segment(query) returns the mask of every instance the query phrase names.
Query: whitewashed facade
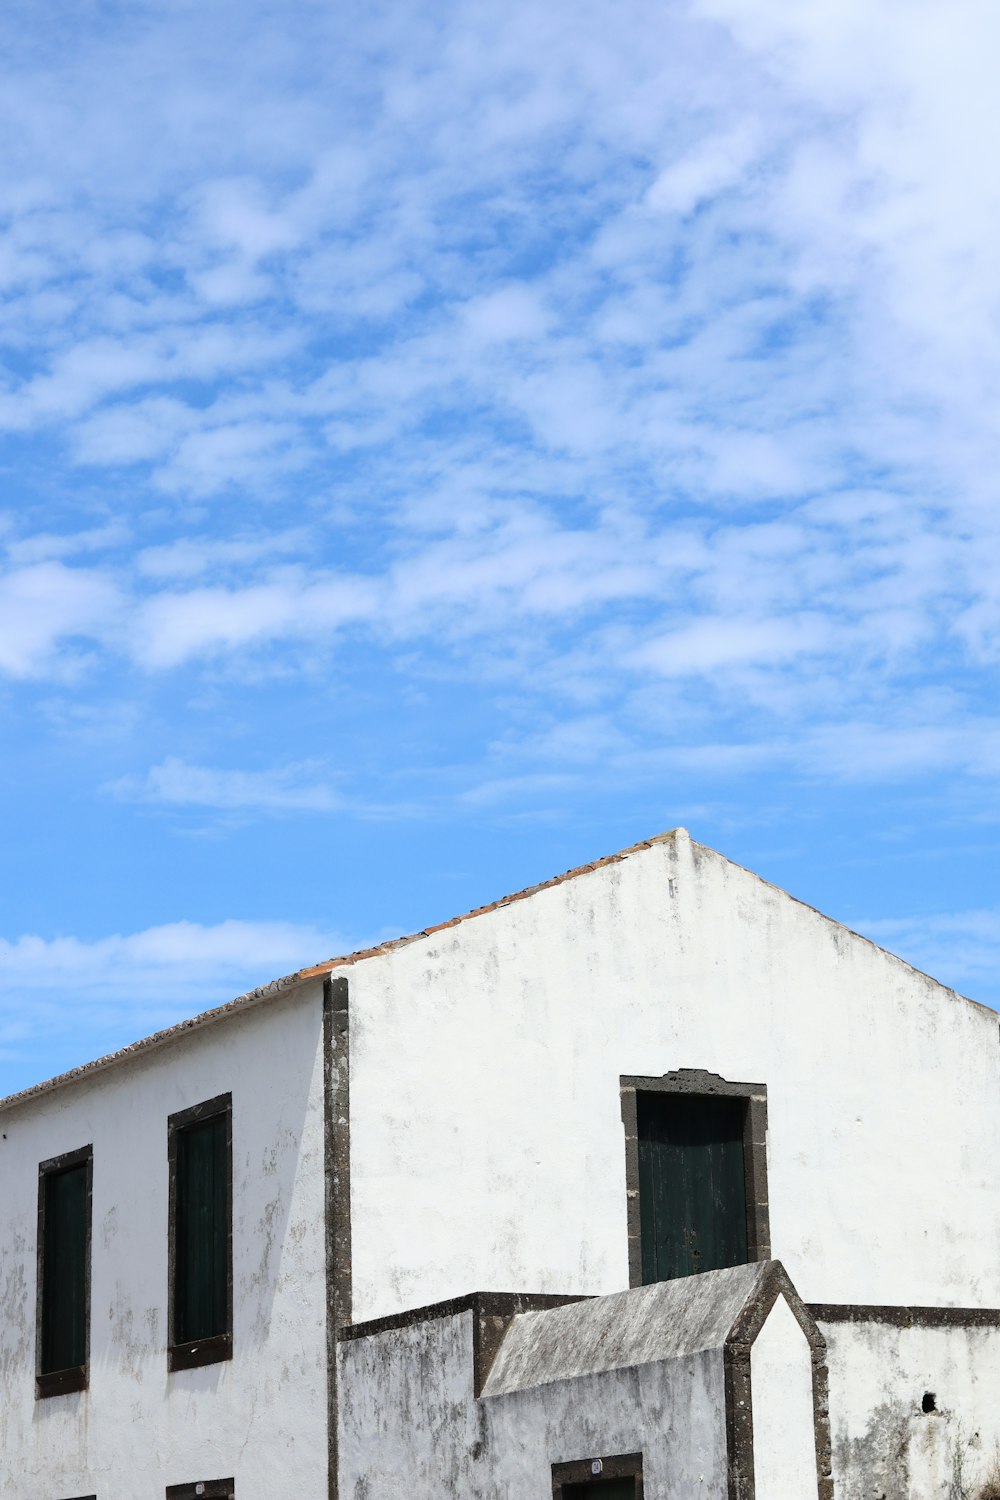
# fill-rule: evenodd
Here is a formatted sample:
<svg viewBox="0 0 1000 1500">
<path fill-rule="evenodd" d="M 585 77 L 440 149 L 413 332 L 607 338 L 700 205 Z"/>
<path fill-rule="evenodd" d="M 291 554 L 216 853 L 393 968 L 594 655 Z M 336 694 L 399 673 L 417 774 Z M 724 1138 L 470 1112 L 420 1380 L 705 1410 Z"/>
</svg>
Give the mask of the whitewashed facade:
<svg viewBox="0 0 1000 1500">
<path fill-rule="evenodd" d="M 325 1493 L 326 1422 L 325 1299 L 324 1175 L 321 986 L 315 983 L 287 996 L 280 1007 L 250 1009 L 62 1087 L 0 1113 L 0 1236 L 0 1494 L 6 1500 L 162 1496 L 166 1486 L 217 1475 L 238 1476 L 240 1497 Z M 231 1089 L 233 1097 L 233 1359 L 167 1374 L 167 1117 L 174 1112 Z M 89 1143 L 93 1148 L 89 1382 L 87 1390 L 36 1400 L 36 1229 L 39 1163 Z"/>
<path fill-rule="evenodd" d="M 1000 1435 L 995 1389 L 1000 1369 L 1000 1069 L 998 1017 L 676 831 L 423 934 L 307 970 L 114 1056 L 0 1103 L 0 1495 L 5 1500 L 194 1496 L 376 1500 L 438 1494 L 512 1500 L 583 1494 L 613 1500 L 614 1462 L 595 1474 L 572 1466 L 622 1458 L 622 1483 L 653 1500 L 689 1493 L 735 1500 L 801 1500 L 805 1412 L 814 1456 L 810 1494 L 847 1500 L 985 1499 Z M 638 1286 L 636 1185 L 628 1164 L 635 1094 L 666 1079 L 665 1088 L 742 1090 L 768 1131 L 746 1149 L 755 1162 L 755 1234 L 746 1258 L 760 1269 L 752 1347 L 724 1321 L 723 1270 L 652 1288 Z M 204 1101 L 231 1095 L 231 1326 L 227 1357 L 193 1368 L 168 1368 L 168 1120 Z M 89 1337 L 84 1389 L 38 1395 L 39 1165 L 92 1146 Z M 716 1360 L 700 1480 L 662 1445 L 664 1411 L 682 1398 L 668 1343 L 624 1353 L 612 1371 L 588 1342 L 605 1312 L 627 1329 L 658 1296 L 676 1322 L 715 1298 L 716 1322 L 676 1358 Z M 500 1391 L 500 1372 L 542 1335 L 555 1341 L 534 1382 Z M 387 1445 L 399 1382 L 427 1398 L 408 1407 L 407 1441 L 423 1446 L 421 1489 L 407 1444 Z M 453 1302 L 477 1291 L 511 1295 L 466 1349 L 477 1314 Z M 433 1471 L 444 1428 L 469 1450 L 459 1469 Z M 572 1343 L 576 1365 L 560 1364 L 559 1339 Z"/>
</svg>

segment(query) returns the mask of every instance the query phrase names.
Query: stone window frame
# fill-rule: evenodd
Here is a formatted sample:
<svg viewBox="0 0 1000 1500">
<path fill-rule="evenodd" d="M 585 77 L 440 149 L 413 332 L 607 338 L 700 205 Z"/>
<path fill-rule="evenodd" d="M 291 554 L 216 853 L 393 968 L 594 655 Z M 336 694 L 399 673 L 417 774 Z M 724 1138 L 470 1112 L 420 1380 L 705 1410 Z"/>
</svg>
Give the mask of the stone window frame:
<svg viewBox="0 0 1000 1500">
<path fill-rule="evenodd" d="M 633 1478 L 635 1482 L 635 1500 L 643 1500 L 643 1477 L 642 1452 L 625 1454 L 594 1456 L 590 1458 L 552 1464 L 552 1500 L 563 1500 L 564 1486 L 597 1483 L 608 1480 Z M 594 1463 L 600 1463 L 599 1472 L 594 1472 Z"/>
<path fill-rule="evenodd" d="M 168 1116 L 168 1371 L 173 1372 L 229 1360 L 233 1358 L 233 1168 L 232 1093 L 228 1092 Z M 223 1332 L 207 1338 L 179 1343 L 174 1342 L 176 1226 L 176 1146 L 178 1135 L 189 1127 L 223 1115 L 227 1122 L 227 1196 L 228 1206 L 226 1236 L 226 1326 Z M 177 1489 L 179 1500 L 184 1487 L 175 1487 L 167 1491 L 173 1500 L 172 1491 Z M 206 1489 L 198 1493 L 208 1497 L 217 1492 Z M 206 1481 L 205 1483 L 225 1483 L 229 1481 Z"/>
<path fill-rule="evenodd" d="M 637 1093 L 663 1093 L 735 1098 L 746 1101 L 743 1138 L 747 1235 L 747 1264 L 771 1259 L 766 1147 L 767 1129 L 767 1089 L 765 1084 L 730 1081 L 702 1069 L 680 1069 L 658 1076 L 622 1075 L 620 1079 L 621 1111 L 625 1134 L 626 1160 L 626 1202 L 629 1278 L 629 1287 L 643 1286 L 640 1226 Z"/>
<path fill-rule="evenodd" d="M 166 1500 L 235 1500 L 235 1478 L 230 1478 L 185 1483 L 166 1487 L 165 1494 Z"/>
<path fill-rule="evenodd" d="M 39 1162 L 36 1255 L 36 1337 L 35 1390 L 36 1400 L 86 1390 L 89 1384 L 92 1254 L 93 1143 Z M 81 1165 L 86 1167 L 87 1200 L 85 1242 L 84 1317 L 84 1360 L 81 1365 L 58 1371 L 42 1371 L 42 1357 L 44 1278 L 45 1205 L 47 1178 Z"/>
</svg>

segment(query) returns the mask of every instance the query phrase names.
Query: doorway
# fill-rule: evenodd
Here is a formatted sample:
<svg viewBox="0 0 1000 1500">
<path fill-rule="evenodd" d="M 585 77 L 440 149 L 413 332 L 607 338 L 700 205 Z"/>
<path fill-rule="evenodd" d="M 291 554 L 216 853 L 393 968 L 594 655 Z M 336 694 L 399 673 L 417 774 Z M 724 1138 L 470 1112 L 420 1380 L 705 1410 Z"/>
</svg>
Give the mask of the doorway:
<svg viewBox="0 0 1000 1500">
<path fill-rule="evenodd" d="M 643 1500 L 642 1453 L 628 1453 L 554 1464 L 552 1468 L 552 1500 Z"/>
<path fill-rule="evenodd" d="M 636 1500 L 636 1480 L 632 1477 L 616 1479 L 597 1479 L 586 1482 L 562 1486 L 562 1500 Z"/>
</svg>

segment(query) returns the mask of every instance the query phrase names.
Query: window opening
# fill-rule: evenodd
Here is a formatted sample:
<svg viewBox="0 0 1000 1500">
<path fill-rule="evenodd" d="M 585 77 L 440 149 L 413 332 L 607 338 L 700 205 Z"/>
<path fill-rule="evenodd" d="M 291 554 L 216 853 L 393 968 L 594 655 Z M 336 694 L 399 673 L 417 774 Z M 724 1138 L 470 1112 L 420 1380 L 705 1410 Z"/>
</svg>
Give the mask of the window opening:
<svg viewBox="0 0 1000 1500">
<path fill-rule="evenodd" d="M 642 1254 L 642 1278 L 644 1284 L 746 1263 L 747 1237 L 743 1142 L 745 1104 L 739 1099 L 676 1094 L 640 1094 L 637 1098 L 640 1217 Z"/>
<path fill-rule="evenodd" d="M 92 1179 L 92 1146 L 41 1163 L 39 1170 L 38 1244 L 38 1295 L 36 1392 L 39 1397 L 66 1393 L 86 1388 L 89 1345 L 90 1258 Z"/>
<path fill-rule="evenodd" d="M 170 1286 L 171 1369 L 187 1368 L 232 1357 L 232 1222 L 231 1095 L 226 1095 L 171 1117 L 169 1124 L 170 1160 Z"/>
<path fill-rule="evenodd" d="M 658 1078 L 622 1078 L 622 1112 L 626 1138 L 626 1174 L 630 1285 L 640 1285 L 771 1258 L 766 1175 L 766 1090 L 763 1085 L 734 1083 L 700 1070 L 681 1070 Z"/>
</svg>

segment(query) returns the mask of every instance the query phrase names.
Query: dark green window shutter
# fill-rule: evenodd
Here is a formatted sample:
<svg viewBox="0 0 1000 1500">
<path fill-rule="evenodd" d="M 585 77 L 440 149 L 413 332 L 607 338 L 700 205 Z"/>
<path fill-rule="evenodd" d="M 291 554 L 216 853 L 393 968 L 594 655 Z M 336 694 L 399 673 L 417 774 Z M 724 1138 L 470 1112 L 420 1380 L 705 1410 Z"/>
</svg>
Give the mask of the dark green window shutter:
<svg viewBox="0 0 1000 1500">
<path fill-rule="evenodd" d="M 173 1343 L 181 1344 L 228 1332 L 228 1282 L 230 1215 L 229 1160 L 229 1115 L 224 1113 L 177 1131 L 175 1141 L 175 1229 L 174 1258 Z"/>
<path fill-rule="evenodd" d="M 743 1100 L 725 1097 L 650 1092 L 637 1094 L 639 1193 L 642 1278 L 645 1284 L 747 1262 L 747 1235 L 743 1132 L 746 1106 Z"/>
<path fill-rule="evenodd" d="M 43 1179 L 43 1216 L 41 1327 L 41 1375 L 83 1366 L 87 1357 L 87 1272 L 89 1209 L 89 1165 L 85 1162 L 66 1169 L 47 1173 Z"/>
</svg>

